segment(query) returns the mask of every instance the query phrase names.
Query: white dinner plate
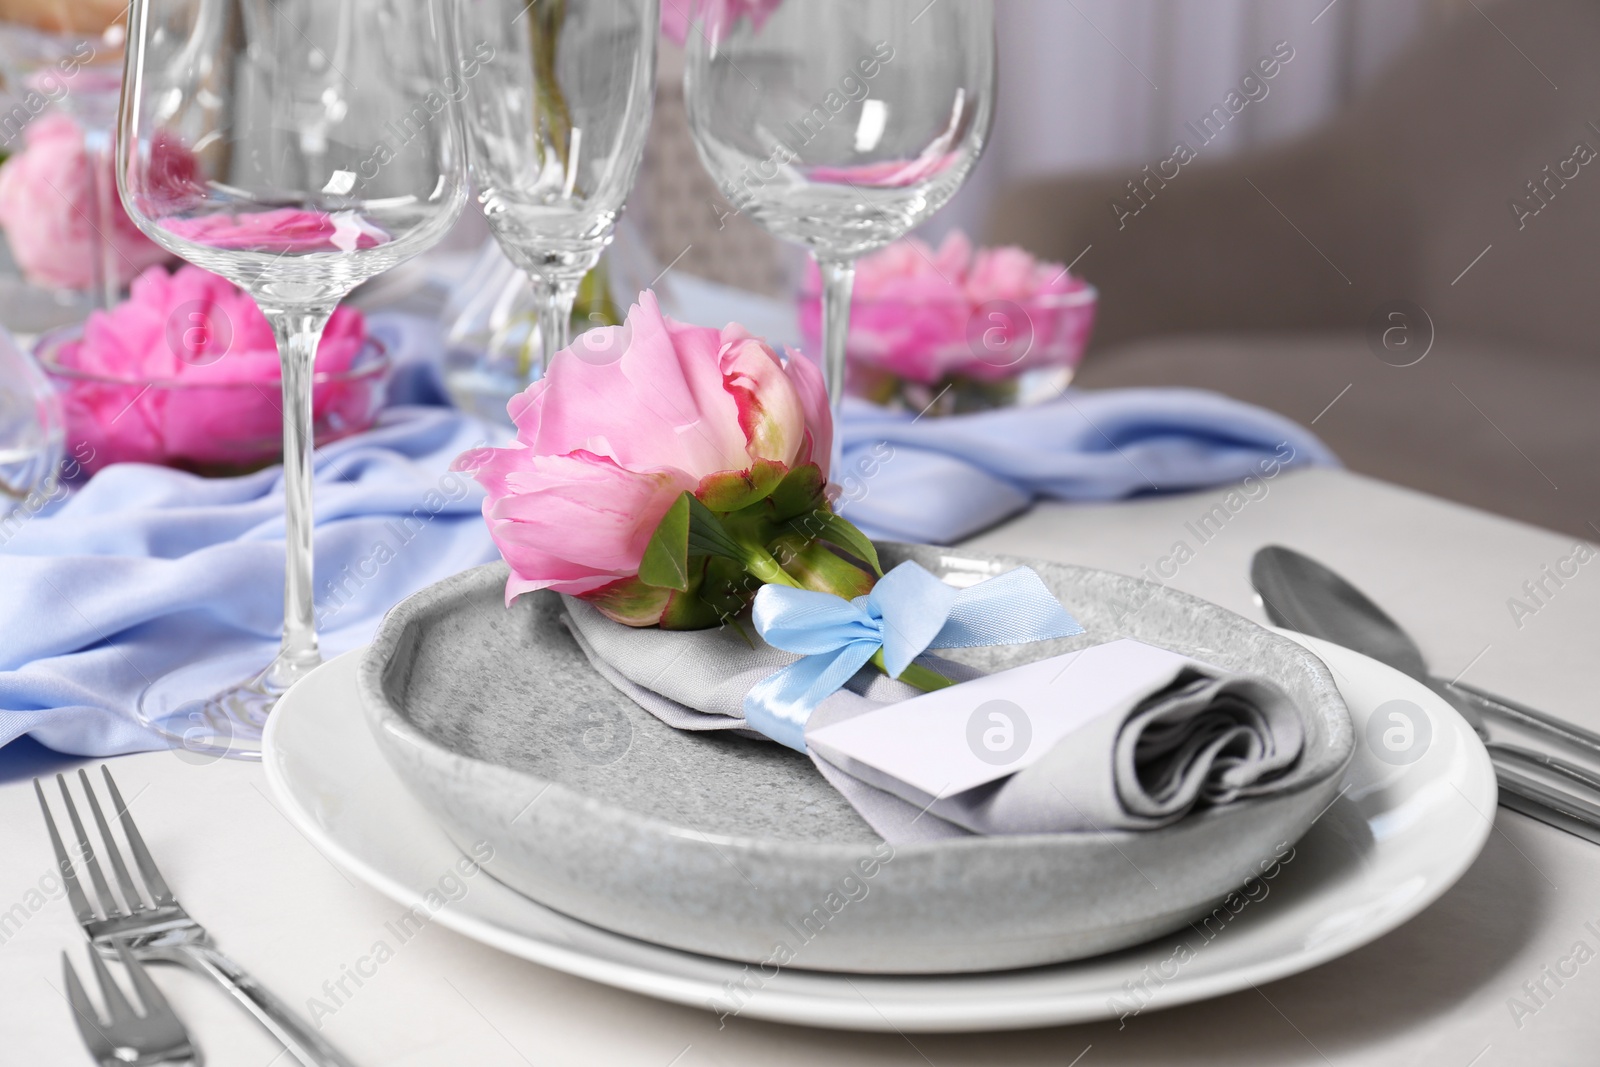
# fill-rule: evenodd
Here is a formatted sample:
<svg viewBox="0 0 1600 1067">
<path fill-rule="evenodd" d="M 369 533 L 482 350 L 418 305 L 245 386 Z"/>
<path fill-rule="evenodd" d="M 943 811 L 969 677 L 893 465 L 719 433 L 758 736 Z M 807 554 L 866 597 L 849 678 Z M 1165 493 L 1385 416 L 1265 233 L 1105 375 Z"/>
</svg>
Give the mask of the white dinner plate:
<svg viewBox="0 0 1600 1067">
<path fill-rule="evenodd" d="M 1359 742 L 1340 793 L 1312 829 L 1253 881 L 1192 929 L 1108 956 L 1018 971 L 944 976 L 843 975 L 750 966 L 654 945 L 591 926 L 535 903 L 488 877 L 474 878 L 470 893 L 434 912 L 437 923 L 507 952 L 594 981 L 709 1010 L 798 1024 L 862 1030 L 947 1031 L 1021 1028 L 1071 1023 L 1151 1010 L 1218 996 L 1306 970 L 1370 942 L 1414 916 L 1453 885 L 1474 861 L 1490 832 L 1498 796 L 1490 761 L 1476 735 L 1451 708 L 1422 685 L 1366 657 L 1314 639 L 1294 635 L 1330 667 L 1351 710 Z M 265 731 L 265 767 L 270 786 L 298 827 L 339 866 L 405 906 L 437 908 L 440 879 L 453 872 L 462 855 L 381 757 L 358 705 L 358 649 L 325 664 L 282 698 Z"/>
</svg>

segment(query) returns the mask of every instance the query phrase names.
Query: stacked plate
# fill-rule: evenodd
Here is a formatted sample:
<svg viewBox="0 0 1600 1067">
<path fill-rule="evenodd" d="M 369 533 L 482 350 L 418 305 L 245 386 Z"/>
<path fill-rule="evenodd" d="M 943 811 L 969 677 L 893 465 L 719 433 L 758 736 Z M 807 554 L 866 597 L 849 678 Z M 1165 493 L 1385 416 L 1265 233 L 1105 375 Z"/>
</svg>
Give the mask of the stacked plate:
<svg viewBox="0 0 1600 1067">
<path fill-rule="evenodd" d="M 1443 702 L 1396 672 L 1337 647 L 1280 635 L 1195 598 L 1119 575 L 1056 564 L 1031 563 L 1097 641 L 1126 635 L 1280 683 L 1303 710 L 1308 742 L 1291 789 L 1275 796 L 1198 813 L 1163 831 L 974 838 L 895 848 L 881 841 L 799 755 L 761 741 L 678 733 L 635 706 L 595 674 L 561 624 L 558 598 L 533 595 L 503 607 L 503 568 L 483 567 L 416 595 L 390 614 L 372 647 L 331 662 L 284 699 L 268 727 L 267 768 L 274 789 L 304 832 L 346 869 L 403 903 L 427 907 L 446 926 L 549 966 L 648 994 L 722 1011 L 817 1025 L 915 1030 L 1017 1027 L 1082 1020 L 1214 996 L 1312 966 L 1379 936 L 1432 902 L 1472 863 L 1490 828 L 1496 797 L 1488 760 L 1474 734 Z M 1402 766 L 1361 740 L 1375 708 L 1401 698 L 1431 719 L 1430 748 Z M 911 558 L 941 575 L 989 574 L 1021 562 L 910 546 L 883 546 L 890 563 Z M 467 856 L 488 873 L 453 905 L 432 891 Z"/>
</svg>

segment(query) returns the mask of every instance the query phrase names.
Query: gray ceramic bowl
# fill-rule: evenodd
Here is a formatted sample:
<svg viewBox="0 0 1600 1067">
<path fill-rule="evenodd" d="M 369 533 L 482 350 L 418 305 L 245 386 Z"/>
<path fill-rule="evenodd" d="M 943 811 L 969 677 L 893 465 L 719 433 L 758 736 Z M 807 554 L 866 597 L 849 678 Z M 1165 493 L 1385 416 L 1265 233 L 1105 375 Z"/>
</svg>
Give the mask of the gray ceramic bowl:
<svg viewBox="0 0 1600 1067">
<path fill-rule="evenodd" d="M 1029 561 L 1087 629 L 1082 637 L 1010 648 L 958 650 L 950 655 L 993 670 L 1120 636 L 1132 636 L 1230 668 L 1257 672 L 1283 685 L 1304 713 L 1307 741 L 1291 787 L 1275 796 L 1201 812 L 1161 831 L 970 838 L 894 848 L 881 841 L 803 756 L 775 744 L 733 736 L 679 733 L 634 704 L 595 673 L 561 624 L 560 598 L 536 593 L 503 607 L 504 565 L 479 567 L 416 594 L 391 611 L 360 665 L 361 698 L 381 749 L 407 784 L 464 850 L 486 841 L 494 851 L 486 866 L 498 879 L 545 905 L 602 927 L 677 948 L 749 962 L 753 982 L 776 966 L 883 974 L 998 970 L 1070 960 L 1133 945 L 1201 918 L 1299 837 L 1333 798 L 1354 745 L 1349 715 L 1326 667 L 1301 646 L 1203 600 L 1110 572 L 919 546 L 884 545 L 885 566 L 912 558 L 937 574 L 985 575 Z"/>
</svg>

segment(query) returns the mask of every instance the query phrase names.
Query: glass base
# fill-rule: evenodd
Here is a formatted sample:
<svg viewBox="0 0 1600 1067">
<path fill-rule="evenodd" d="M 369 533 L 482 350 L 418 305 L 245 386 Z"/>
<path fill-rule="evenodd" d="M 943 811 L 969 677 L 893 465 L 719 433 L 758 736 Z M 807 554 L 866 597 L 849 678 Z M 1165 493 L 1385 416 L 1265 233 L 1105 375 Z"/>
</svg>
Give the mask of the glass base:
<svg viewBox="0 0 1600 1067">
<path fill-rule="evenodd" d="M 156 731 L 171 745 L 175 755 L 186 762 L 205 764 L 224 758 L 259 762 L 262 757 L 261 738 L 268 716 L 290 684 L 308 671 L 297 672 L 292 679 L 286 680 L 282 662 L 277 660 L 253 674 L 246 673 L 261 663 L 257 656 L 220 662 L 212 660 L 183 667 L 151 683 L 140 696 L 137 713 L 140 723 Z M 198 697 L 214 687 L 216 677 L 243 677 L 239 683 Z"/>
</svg>

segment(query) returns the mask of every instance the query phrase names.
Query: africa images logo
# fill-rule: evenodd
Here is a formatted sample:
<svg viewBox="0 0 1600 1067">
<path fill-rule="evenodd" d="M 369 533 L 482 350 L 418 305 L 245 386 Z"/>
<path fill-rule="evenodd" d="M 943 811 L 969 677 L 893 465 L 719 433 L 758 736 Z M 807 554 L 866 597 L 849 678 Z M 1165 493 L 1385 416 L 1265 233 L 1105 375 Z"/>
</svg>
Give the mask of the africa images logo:
<svg viewBox="0 0 1600 1067">
<path fill-rule="evenodd" d="M 980 704 L 970 715 L 967 724 L 966 735 L 969 748 L 978 759 L 993 766 L 1008 766 L 1023 758 L 1029 749 L 1032 738 L 1031 720 L 1023 708 L 1011 701 L 1003 699 L 992 699 Z"/>
</svg>

